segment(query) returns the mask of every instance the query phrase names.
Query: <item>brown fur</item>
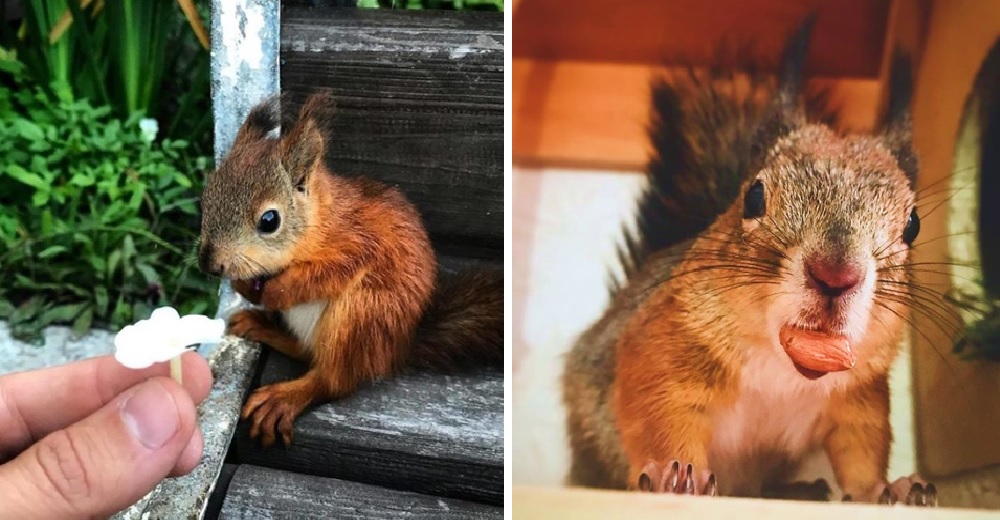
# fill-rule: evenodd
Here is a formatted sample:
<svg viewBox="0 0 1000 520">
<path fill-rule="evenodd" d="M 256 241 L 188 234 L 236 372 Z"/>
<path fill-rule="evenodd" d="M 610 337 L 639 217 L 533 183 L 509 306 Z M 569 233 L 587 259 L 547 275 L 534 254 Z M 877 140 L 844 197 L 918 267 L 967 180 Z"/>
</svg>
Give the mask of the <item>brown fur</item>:
<svg viewBox="0 0 1000 520">
<path fill-rule="evenodd" d="M 243 417 L 251 421 L 251 435 L 269 446 L 278 434 L 289 445 L 294 420 L 309 404 L 352 394 L 359 384 L 392 375 L 409 363 L 450 370 L 462 363 L 502 361 L 502 274 L 499 283 L 483 283 L 485 275 L 471 274 L 462 279 L 471 285 L 444 284 L 435 291 L 436 259 L 418 212 L 400 191 L 368 179 L 336 177 L 328 170 L 323 160 L 333 104 L 328 92 L 311 95 L 291 129 L 279 139 L 266 139 L 267 132 L 280 121 L 277 99 L 266 102 L 251 111 L 226 159 L 209 178 L 204 193 L 200 259 L 203 270 L 231 278 L 235 290 L 263 308 L 240 311 L 230 318 L 229 333 L 268 344 L 291 357 L 311 363 L 308 372 L 297 380 L 265 386 L 255 391 L 244 406 Z M 309 339 L 299 338 L 285 321 L 281 312 L 315 302 L 325 303 Z M 257 221 L 268 210 L 278 210 L 282 223 L 275 233 L 258 232 Z M 254 280 L 263 280 L 262 291 L 253 291 Z"/>
<path fill-rule="evenodd" d="M 803 326 L 831 326 L 838 318 L 813 301 L 802 280 L 801 258 L 816 254 L 826 258 L 875 258 L 876 293 L 866 330 L 853 344 L 859 364 L 848 372 L 824 375 L 833 390 L 815 430 L 817 444 L 826 447 L 842 489 L 856 499 L 874 500 L 886 480 L 890 441 L 887 376 L 907 317 L 908 246 L 900 238 L 914 203 L 915 157 L 909 147 L 909 115 L 897 103 L 883 134 L 868 136 L 843 136 L 824 125 L 807 123 L 783 76 L 769 111 L 733 104 L 706 83 L 686 92 L 687 123 L 710 136 L 715 125 L 726 126 L 736 111 L 759 131 L 745 163 L 739 196 L 707 228 L 690 240 L 659 251 L 638 250 L 644 240 L 633 240 L 635 264 L 628 269 L 603 317 L 582 335 L 568 357 L 562 382 L 568 413 L 567 424 L 573 456 L 568 481 L 573 485 L 634 489 L 647 463 L 677 460 L 710 470 L 711 417 L 733 406 L 740 391 L 741 370 L 749 361 L 777 355 L 762 339 L 768 308 L 780 300 L 799 304 L 796 317 Z M 744 219 L 744 194 L 757 179 L 764 182 L 767 212 L 761 219 Z M 714 182 L 717 171 L 688 172 L 688 176 Z M 714 149 L 685 148 L 684 153 L 714 153 L 725 146 Z M 761 474 L 765 486 L 781 485 L 777 478 Z M 793 467 L 799 460 L 776 461 L 776 467 Z M 774 446 L 775 457 L 785 457 L 780 446 Z M 695 157 L 686 164 L 706 164 Z M 896 73 L 894 81 L 910 81 Z"/>
</svg>

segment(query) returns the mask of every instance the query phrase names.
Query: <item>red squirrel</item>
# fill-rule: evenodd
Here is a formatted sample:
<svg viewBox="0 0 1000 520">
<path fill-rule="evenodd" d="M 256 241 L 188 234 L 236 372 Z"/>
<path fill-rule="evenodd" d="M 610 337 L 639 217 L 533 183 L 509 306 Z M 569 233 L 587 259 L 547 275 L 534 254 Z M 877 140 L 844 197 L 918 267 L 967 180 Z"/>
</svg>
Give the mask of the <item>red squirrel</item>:
<svg viewBox="0 0 1000 520">
<path fill-rule="evenodd" d="M 248 398 L 241 415 L 251 423 L 250 435 L 267 447 L 279 436 L 285 445 L 291 444 L 294 420 L 311 404 L 350 395 L 361 384 L 390 376 L 407 366 L 452 370 L 471 365 L 500 366 L 503 360 L 503 274 L 498 268 L 471 270 L 451 276 L 438 276 L 435 254 L 418 211 L 399 190 L 369 179 L 334 175 L 326 165 L 325 156 L 335 106 L 331 93 L 321 90 L 307 99 L 296 120 L 277 138 L 268 135 L 282 125 L 279 96 L 252 108 L 220 166 L 208 176 L 203 194 L 199 260 L 202 271 L 230 279 L 234 290 L 261 308 L 243 309 L 229 318 L 228 333 L 266 344 L 290 357 L 310 363 L 309 371 L 296 380 L 260 387 Z"/>
<path fill-rule="evenodd" d="M 572 454 L 570 485 L 709 495 L 776 496 L 809 452 L 824 448 L 846 500 L 936 505 L 936 489 L 915 475 L 891 482 L 886 478 L 891 440 L 888 376 L 908 320 L 910 282 L 909 251 L 921 227 L 914 203 L 917 161 L 911 142 L 909 61 L 901 56 L 894 61 L 885 126 L 873 135 L 844 135 L 807 118 L 801 98 L 801 72 L 812 21 L 807 21 L 787 47 L 777 82 L 751 73 L 749 86 L 716 71 L 663 82 L 654 89 L 653 155 L 647 192 L 640 201 L 638 233 L 626 234 L 625 275 L 613 288 L 611 304 L 599 321 L 583 334 L 568 355 L 562 382 Z"/>
</svg>

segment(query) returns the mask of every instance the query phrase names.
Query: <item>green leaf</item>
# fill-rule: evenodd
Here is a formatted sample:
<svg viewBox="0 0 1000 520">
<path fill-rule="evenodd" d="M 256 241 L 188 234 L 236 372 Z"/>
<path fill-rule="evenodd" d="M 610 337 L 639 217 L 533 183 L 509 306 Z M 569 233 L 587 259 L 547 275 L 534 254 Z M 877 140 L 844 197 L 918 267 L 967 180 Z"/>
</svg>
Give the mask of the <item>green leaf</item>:
<svg viewBox="0 0 1000 520">
<path fill-rule="evenodd" d="M 32 204 L 37 208 L 43 207 L 48 204 L 50 197 L 50 191 L 37 191 L 32 198 Z"/>
<path fill-rule="evenodd" d="M 42 309 L 45 304 L 45 301 L 43 297 L 39 295 L 35 295 L 16 308 L 11 314 L 11 321 L 15 323 L 27 321 L 35 317 Z"/>
<path fill-rule="evenodd" d="M 124 296 L 119 296 L 113 313 L 111 319 L 112 324 L 117 327 L 123 326 L 131 321 L 131 306 L 125 303 Z"/>
<path fill-rule="evenodd" d="M 74 321 L 72 325 L 73 334 L 78 338 L 83 336 L 90 328 L 92 324 L 94 315 L 94 307 L 91 305 L 87 305 Z"/>
<path fill-rule="evenodd" d="M 97 286 L 94 293 L 96 309 L 97 314 L 104 317 L 107 313 L 109 302 L 108 289 L 102 286 Z"/>
<path fill-rule="evenodd" d="M 80 187 L 87 187 L 95 185 L 95 179 L 92 177 L 81 173 L 77 173 L 73 175 L 70 181 L 72 185 Z"/>
<path fill-rule="evenodd" d="M 34 141 L 44 139 L 45 135 L 42 129 L 36 124 L 26 119 L 15 119 L 11 124 L 11 128 L 23 138 Z"/>
<path fill-rule="evenodd" d="M 54 245 L 46 248 L 37 254 L 38 259 L 48 259 L 57 255 L 64 252 L 68 251 L 67 247 L 60 245 Z"/>
<path fill-rule="evenodd" d="M 108 279 L 113 278 L 117 267 L 122 258 L 122 254 L 121 250 L 117 250 L 112 251 L 108 258 L 107 263 L 107 267 Z"/>
<path fill-rule="evenodd" d="M 41 312 L 38 321 L 45 325 L 56 323 L 68 323 L 75 319 L 87 305 L 86 303 L 61 305 L 48 308 Z"/>
<path fill-rule="evenodd" d="M 14 305 L 10 301 L 6 299 L 0 299 L 0 318 L 7 319 L 12 315 L 15 309 Z"/>
<path fill-rule="evenodd" d="M 147 284 L 155 283 L 159 283 L 159 278 L 154 268 L 148 264 L 144 263 L 138 263 L 134 266 L 141 274 L 146 282 Z"/>
<path fill-rule="evenodd" d="M 26 170 L 22 167 L 16 164 L 8 164 L 5 169 L 7 174 L 21 183 L 40 190 L 48 190 L 49 186 L 41 175 Z"/>
</svg>

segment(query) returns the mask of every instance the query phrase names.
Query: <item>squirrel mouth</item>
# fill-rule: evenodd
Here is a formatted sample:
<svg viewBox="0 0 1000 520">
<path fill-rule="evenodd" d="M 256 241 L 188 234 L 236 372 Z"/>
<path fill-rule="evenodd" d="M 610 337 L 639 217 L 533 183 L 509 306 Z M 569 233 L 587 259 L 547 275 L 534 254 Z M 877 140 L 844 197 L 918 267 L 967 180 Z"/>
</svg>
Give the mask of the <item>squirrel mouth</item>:
<svg viewBox="0 0 1000 520">
<path fill-rule="evenodd" d="M 779 340 L 784 350 L 797 370 L 807 379 L 814 380 L 819 378 L 828 373 L 848 370 L 854 367 L 856 363 L 856 359 L 851 349 L 851 343 L 845 336 L 821 331 L 785 326 L 779 332 Z"/>
</svg>

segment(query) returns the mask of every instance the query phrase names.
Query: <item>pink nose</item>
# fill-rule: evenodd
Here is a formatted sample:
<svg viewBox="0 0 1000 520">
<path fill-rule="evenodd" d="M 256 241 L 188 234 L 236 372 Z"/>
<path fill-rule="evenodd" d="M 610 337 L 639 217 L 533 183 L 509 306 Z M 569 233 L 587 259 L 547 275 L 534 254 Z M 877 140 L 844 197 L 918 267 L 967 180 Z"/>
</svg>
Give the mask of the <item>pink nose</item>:
<svg viewBox="0 0 1000 520">
<path fill-rule="evenodd" d="M 812 259 L 805 263 L 809 285 L 825 296 L 833 298 L 850 294 L 858 288 L 864 276 L 864 270 L 860 265 L 840 262 L 833 262 Z"/>
</svg>

